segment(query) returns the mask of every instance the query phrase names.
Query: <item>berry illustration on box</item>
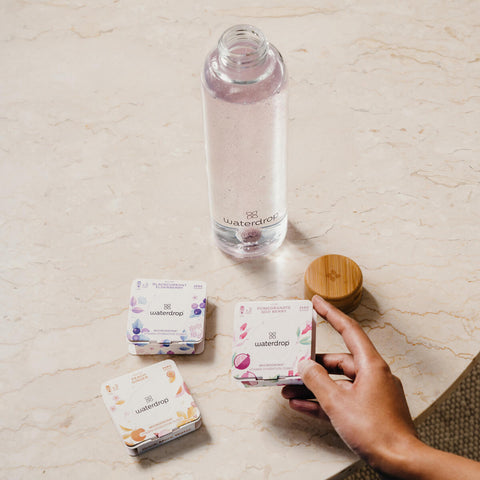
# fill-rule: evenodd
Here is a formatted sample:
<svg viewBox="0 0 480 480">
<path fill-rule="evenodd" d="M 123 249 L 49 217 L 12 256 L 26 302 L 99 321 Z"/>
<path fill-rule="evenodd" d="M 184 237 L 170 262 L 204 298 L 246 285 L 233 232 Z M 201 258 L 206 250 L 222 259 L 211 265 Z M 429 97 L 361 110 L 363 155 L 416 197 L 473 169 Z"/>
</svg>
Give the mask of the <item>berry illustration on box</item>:
<svg viewBox="0 0 480 480">
<path fill-rule="evenodd" d="M 196 297 L 193 298 L 194 302 L 191 305 L 191 309 L 190 318 L 194 318 L 198 317 L 204 313 L 206 306 L 206 298 L 203 299 L 199 304 L 194 301 L 198 298 Z"/>
</svg>

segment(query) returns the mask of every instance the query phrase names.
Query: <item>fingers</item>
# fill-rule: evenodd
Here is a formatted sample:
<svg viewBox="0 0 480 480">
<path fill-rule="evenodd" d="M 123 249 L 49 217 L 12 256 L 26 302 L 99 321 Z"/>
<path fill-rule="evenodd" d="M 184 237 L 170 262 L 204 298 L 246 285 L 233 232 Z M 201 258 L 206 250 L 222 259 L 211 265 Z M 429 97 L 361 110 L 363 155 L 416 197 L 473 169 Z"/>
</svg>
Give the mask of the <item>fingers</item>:
<svg viewBox="0 0 480 480">
<path fill-rule="evenodd" d="M 310 399 L 314 398 L 314 394 L 306 387 L 303 385 L 288 385 L 283 387 L 281 392 L 282 396 L 286 399 L 291 399 L 295 398 L 300 399 Z"/>
<path fill-rule="evenodd" d="M 282 395 L 289 400 L 289 405 L 293 410 L 310 415 L 323 420 L 329 420 L 329 418 L 325 411 L 319 403 L 313 400 L 313 393 L 304 386 L 296 386 L 292 385 L 290 386 L 285 386 L 282 390 Z M 335 383 L 341 390 L 350 390 L 354 384 L 348 380 L 336 380 Z"/>
<path fill-rule="evenodd" d="M 315 396 L 322 406 L 325 406 L 337 388 L 335 382 L 330 377 L 325 368 L 311 359 L 302 360 L 298 365 L 298 370 L 301 378 L 304 384 Z"/>
<path fill-rule="evenodd" d="M 284 398 L 288 400 L 295 399 L 307 400 L 311 400 L 315 398 L 314 394 L 306 387 L 303 385 L 288 385 L 283 387 L 281 393 Z M 342 388 L 346 389 L 350 388 L 354 384 L 349 380 L 345 380 L 339 379 L 335 381 L 336 385 Z"/>
<path fill-rule="evenodd" d="M 330 323 L 341 335 L 347 347 L 356 359 L 363 360 L 380 357 L 373 344 L 357 322 L 317 295 L 312 298 L 313 305 L 318 314 Z"/>
<path fill-rule="evenodd" d="M 345 375 L 351 379 L 355 379 L 356 374 L 356 370 L 353 357 L 351 354 L 343 353 L 329 353 L 325 354 L 316 354 L 316 361 L 325 367 L 325 368 L 329 374 Z"/>
<path fill-rule="evenodd" d="M 321 407 L 318 402 L 308 400 L 298 399 L 289 399 L 289 405 L 293 410 L 310 415 L 323 420 L 328 420 L 328 417 Z"/>
</svg>

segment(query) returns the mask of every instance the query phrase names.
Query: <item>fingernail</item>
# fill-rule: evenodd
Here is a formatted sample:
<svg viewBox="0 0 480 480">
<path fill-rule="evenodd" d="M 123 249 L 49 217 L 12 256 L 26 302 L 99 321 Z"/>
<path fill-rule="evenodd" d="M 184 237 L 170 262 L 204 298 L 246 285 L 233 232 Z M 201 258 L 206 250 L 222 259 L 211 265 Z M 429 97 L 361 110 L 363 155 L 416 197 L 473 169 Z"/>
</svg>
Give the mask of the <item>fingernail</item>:
<svg viewBox="0 0 480 480">
<path fill-rule="evenodd" d="M 312 301 L 316 300 L 317 301 L 323 301 L 323 298 L 320 296 L 316 294 L 316 296 L 315 294 L 312 298 Z"/>
</svg>

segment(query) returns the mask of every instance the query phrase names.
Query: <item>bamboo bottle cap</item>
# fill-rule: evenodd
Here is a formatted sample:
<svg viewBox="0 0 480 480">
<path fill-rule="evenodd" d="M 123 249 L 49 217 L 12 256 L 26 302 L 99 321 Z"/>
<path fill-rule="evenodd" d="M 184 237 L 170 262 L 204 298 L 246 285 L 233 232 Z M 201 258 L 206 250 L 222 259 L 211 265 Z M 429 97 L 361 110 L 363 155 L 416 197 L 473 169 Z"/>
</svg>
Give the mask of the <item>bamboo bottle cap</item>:
<svg viewBox="0 0 480 480">
<path fill-rule="evenodd" d="M 344 312 L 347 313 L 353 310 L 359 305 L 362 294 L 362 286 L 363 278 L 362 273 L 359 267 L 354 261 L 347 257 L 340 255 L 325 255 L 314 260 L 308 267 L 305 273 L 304 281 L 305 285 L 305 298 L 310 299 L 315 295 L 319 295 L 326 300 Z"/>
</svg>

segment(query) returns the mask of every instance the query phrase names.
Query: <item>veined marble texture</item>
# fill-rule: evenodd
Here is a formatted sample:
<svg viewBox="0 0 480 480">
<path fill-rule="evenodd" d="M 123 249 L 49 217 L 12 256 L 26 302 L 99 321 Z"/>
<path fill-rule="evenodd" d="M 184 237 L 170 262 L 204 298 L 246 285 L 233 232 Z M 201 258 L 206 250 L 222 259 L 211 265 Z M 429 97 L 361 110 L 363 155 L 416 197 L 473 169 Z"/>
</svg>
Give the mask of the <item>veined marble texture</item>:
<svg viewBox="0 0 480 480">
<path fill-rule="evenodd" d="M 290 411 L 278 388 L 240 389 L 230 377 L 233 306 L 239 300 L 303 298 L 303 273 L 309 262 L 321 254 L 338 253 L 352 257 L 363 270 L 366 293 L 354 314 L 403 383 L 413 416 L 422 416 L 458 379 L 480 352 L 480 3 L 476 1 L 405 2 L 280 0 L 275 2 L 112 0 L 3 0 L 0 5 L 0 272 L 2 313 L 0 352 L 0 437 L 2 444 L 0 479 L 154 478 L 161 479 L 337 479 L 357 460 L 328 425 Z M 285 244 L 270 257 L 241 262 L 225 256 L 214 247 L 210 236 L 200 91 L 200 71 L 203 59 L 225 28 L 238 23 L 255 23 L 282 53 L 288 67 L 290 87 L 289 142 L 289 231 Z M 174 357 L 203 414 L 202 429 L 137 458 L 128 457 L 100 397 L 100 383 L 164 358 L 129 356 L 124 338 L 130 282 L 137 277 L 206 280 L 209 300 L 206 351 L 198 356 Z M 319 323 L 317 352 L 345 350 L 341 341 L 327 324 Z"/>
</svg>

